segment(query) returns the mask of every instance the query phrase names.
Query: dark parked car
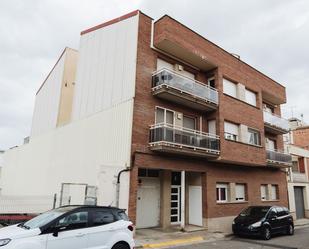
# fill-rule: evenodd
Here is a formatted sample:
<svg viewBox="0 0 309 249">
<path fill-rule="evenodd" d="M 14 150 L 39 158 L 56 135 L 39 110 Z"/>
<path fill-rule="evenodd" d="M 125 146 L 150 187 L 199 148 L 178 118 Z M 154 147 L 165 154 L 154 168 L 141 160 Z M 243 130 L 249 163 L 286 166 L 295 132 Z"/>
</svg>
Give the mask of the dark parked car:
<svg viewBox="0 0 309 249">
<path fill-rule="evenodd" d="M 232 227 L 234 235 L 250 235 L 259 236 L 266 240 L 269 240 L 273 234 L 286 233 L 284 234 L 293 235 L 294 233 L 294 227 L 293 218 L 287 208 L 278 206 L 250 206 L 244 210 L 234 219 Z"/>
</svg>

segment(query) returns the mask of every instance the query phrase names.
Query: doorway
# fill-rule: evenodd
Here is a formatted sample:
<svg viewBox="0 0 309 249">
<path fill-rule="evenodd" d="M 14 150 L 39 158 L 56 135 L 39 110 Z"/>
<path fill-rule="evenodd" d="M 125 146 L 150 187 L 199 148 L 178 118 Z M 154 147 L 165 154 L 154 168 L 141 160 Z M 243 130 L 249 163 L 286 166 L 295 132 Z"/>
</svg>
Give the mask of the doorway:
<svg viewBox="0 0 309 249">
<path fill-rule="evenodd" d="M 294 187 L 295 206 L 296 208 L 296 218 L 299 219 L 305 218 L 305 213 L 304 198 L 303 187 Z"/>
</svg>

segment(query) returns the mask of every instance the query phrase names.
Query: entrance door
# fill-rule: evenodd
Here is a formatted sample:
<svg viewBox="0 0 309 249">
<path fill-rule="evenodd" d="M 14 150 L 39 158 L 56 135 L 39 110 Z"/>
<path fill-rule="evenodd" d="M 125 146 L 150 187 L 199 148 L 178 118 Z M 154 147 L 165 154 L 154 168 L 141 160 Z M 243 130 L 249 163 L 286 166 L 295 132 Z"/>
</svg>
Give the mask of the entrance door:
<svg viewBox="0 0 309 249">
<path fill-rule="evenodd" d="M 294 187 L 294 195 L 295 199 L 296 215 L 297 219 L 300 219 L 305 217 L 305 210 L 304 203 L 303 188 L 301 187 Z"/>
<path fill-rule="evenodd" d="M 172 185 L 171 188 L 171 224 L 179 224 L 181 221 L 181 186 L 177 185 Z"/>
<path fill-rule="evenodd" d="M 181 177 L 181 173 L 179 172 L 172 172 L 171 177 L 171 215 L 170 220 L 171 218 L 171 224 L 180 224 L 181 222 Z"/>
<path fill-rule="evenodd" d="M 148 178 L 140 178 L 140 185 L 138 189 L 137 198 L 137 217 L 136 224 L 137 228 L 144 228 L 155 227 L 159 226 L 160 218 L 160 178 Z"/>
<path fill-rule="evenodd" d="M 202 213 L 202 187 L 200 186 L 189 186 L 189 224 L 199 226 L 203 226 Z"/>
</svg>

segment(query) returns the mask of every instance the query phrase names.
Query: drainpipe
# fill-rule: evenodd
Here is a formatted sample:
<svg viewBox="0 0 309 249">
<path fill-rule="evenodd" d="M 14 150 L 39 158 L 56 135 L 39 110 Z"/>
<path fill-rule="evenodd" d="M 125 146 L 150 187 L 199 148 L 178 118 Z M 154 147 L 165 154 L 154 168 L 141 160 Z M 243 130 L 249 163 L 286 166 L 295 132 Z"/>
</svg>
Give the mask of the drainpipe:
<svg viewBox="0 0 309 249">
<path fill-rule="evenodd" d="M 130 171 L 131 169 L 130 167 L 126 167 L 126 168 L 120 171 L 119 172 L 117 177 L 116 190 L 116 207 L 120 208 L 119 207 L 120 191 L 120 178 L 122 173 Z"/>
</svg>

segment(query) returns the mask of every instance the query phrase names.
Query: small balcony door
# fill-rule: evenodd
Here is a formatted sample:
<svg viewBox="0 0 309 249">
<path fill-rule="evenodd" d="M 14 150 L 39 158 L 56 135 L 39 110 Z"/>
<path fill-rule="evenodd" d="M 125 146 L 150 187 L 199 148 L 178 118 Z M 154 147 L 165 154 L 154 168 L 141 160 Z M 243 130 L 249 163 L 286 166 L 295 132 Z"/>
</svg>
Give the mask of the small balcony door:
<svg viewBox="0 0 309 249">
<path fill-rule="evenodd" d="M 274 140 L 267 138 L 266 139 L 266 149 L 269 150 L 274 151 L 276 148 L 276 144 L 275 140 Z"/>
</svg>

